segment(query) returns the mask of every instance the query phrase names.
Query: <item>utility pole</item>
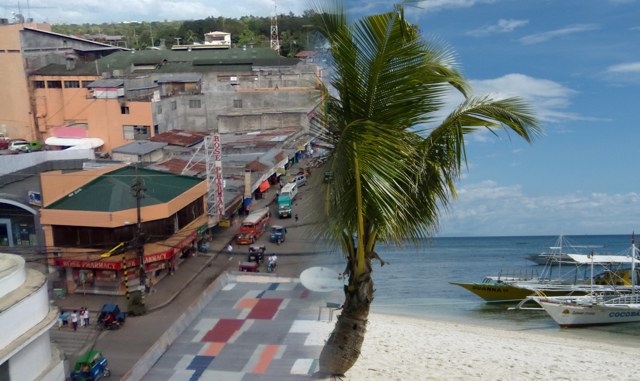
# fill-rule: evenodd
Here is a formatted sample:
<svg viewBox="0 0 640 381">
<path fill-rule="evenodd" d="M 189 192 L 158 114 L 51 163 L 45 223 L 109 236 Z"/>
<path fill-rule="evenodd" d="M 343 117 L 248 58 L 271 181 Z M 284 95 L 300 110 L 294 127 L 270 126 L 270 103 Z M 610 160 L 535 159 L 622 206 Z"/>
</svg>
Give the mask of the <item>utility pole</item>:
<svg viewBox="0 0 640 381">
<path fill-rule="evenodd" d="M 141 200 L 144 196 L 144 191 L 146 190 L 138 174 L 138 166 L 136 163 L 135 170 L 135 181 L 131 188 L 131 190 L 136 199 L 137 222 L 135 236 L 134 240 L 135 242 L 137 256 L 139 267 L 139 288 L 141 291 L 141 302 L 143 306 L 145 305 L 144 296 L 144 289 L 146 278 L 146 274 L 144 268 L 144 240 L 145 242 L 144 234 L 142 230 L 141 215 Z"/>
</svg>

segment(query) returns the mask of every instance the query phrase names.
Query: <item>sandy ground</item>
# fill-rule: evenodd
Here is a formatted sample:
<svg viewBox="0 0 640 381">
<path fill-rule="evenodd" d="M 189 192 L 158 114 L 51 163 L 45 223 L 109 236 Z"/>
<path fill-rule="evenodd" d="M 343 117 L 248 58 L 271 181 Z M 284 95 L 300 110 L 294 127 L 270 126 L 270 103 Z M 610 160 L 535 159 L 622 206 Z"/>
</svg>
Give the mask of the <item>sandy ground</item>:
<svg viewBox="0 0 640 381">
<path fill-rule="evenodd" d="M 362 353 L 358 361 L 342 380 L 356 381 L 395 380 L 591 380 L 640 380 L 640 372 L 636 369 L 640 356 L 640 343 L 636 349 L 544 334 L 508 331 L 484 327 L 371 313 Z"/>
</svg>

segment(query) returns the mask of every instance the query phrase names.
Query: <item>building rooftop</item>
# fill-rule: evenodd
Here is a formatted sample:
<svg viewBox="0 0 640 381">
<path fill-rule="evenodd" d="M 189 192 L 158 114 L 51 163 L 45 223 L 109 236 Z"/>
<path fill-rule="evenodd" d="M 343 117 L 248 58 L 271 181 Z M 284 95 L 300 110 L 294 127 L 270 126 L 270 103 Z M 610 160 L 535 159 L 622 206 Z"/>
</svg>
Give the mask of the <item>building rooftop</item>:
<svg viewBox="0 0 640 381">
<path fill-rule="evenodd" d="M 170 145 L 175 145 L 185 147 L 189 147 L 202 142 L 208 134 L 203 132 L 190 131 L 180 130 L 171 130 L 166 132 L 161 133 L 154 136 L 150 139 L 153 142 L 164 142 Z"/>
<path fill-rule="evenodd" d="M 135 155 L 145 155 L 161 149 L 169 143 L 164 142 L 148 141 L 135 141 L 115 148 L 111 151 L 114 153 L 126 154 Z"/>
<path fill-rule="evenodd" d="M 92 62 L 84 63 L 77 63 L 74 69 L 70 70 L 64 64 L 51 64 L 33 72 L 32 75 L 54 75 L 63 76 L 100 75 L 104 72 L 111 72 L 117 69 L 124 74 L 157 73 L 196 73 L 218 71 L 250 71 L 257 66 L 293 66 L 299 63 L 299 59 L 279 56 L 274 50 L 267 48 L 232 48 L 230 49 L 198 50 L 187 51 L 163 50 L 122 51 L 116 52 Z"/>
<path fill-rule="evenodd" d="M 136 199 L 131 189 L 137 176 L 141 179 L 144 189 L 144 196 L 141 200 L 141 207 L 167 203 L 197 185 L 204 180 L 193 177 L 177 175 L 165 172 L 130 166 L 127 166 L 107 173 L 98 177 L 87 184 L 48 206 L 44 209 L 112 212 L 132 209 L 136 209 Z"/>
</svg>

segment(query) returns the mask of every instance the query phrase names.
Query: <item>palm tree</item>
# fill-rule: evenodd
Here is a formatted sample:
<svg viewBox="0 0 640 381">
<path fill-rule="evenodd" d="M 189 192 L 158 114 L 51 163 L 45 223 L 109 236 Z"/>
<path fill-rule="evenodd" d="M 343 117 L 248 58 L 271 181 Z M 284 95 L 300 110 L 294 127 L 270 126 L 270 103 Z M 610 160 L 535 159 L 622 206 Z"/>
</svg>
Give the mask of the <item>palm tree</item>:
<svg viewBox="0 0 640 381">
<path fill-rule="evenodd" d="M 365 17 L 349 25 L 343 5 L 338 1 L 333 9 L 318 7 L 319 29 L 328 42 L 331 54 L 330 91 L 325 90 L 326 112 L 322 128 L 324 139 L 332 148 L 328 164 L 335 177 L 327 190 L 327 223 L 325 234 L 340 245 L 346 259 L 348 282 L 344 287 L 345 299 L 341 313 L 320 357 L 320 373 L 341 376 L 351 368 L 358 358 L 364 338 L 369 311 L 375 291 L 372 276 L 372 260 L 383 262 L 376 252 L 377 242 L 401 244 L 406 240 L 416 243 L 420 239 L 431 236 L 437 231 L 439 213 L 447 208 L 456 194 L 455 184 L 466 161 L 464 135 L 481 129 L 498 130 L 515 133 L 529 142 L 541 131 L 531 108 L 520 98 L 494 99 L 487 96 L 472 96 L 470 87 L 455 66 L 452 52 L 443 46 L 425 41 L 417 29 L 404 19 L 404 6 L 398 4 L 391 12 Z M 447 94 L 452 90 L 460 92 L 466 99 L 455 109 L 440 121 Z"/>
</svg>

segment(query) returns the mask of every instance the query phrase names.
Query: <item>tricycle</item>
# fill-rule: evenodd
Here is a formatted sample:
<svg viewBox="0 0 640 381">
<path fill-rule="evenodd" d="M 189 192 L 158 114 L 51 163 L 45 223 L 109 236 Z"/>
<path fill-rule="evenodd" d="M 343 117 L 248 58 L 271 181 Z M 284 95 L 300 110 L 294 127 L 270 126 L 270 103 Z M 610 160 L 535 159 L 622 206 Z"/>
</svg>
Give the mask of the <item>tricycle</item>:
<svg viewBox="0 0 640 381">
<path fill-rule="evenodd" d="M 259 270 L 258 271 L 259 264 L 256 262 L 241 262 L 239 265 L 239 271 L 244 272 L 258 272 Z"/>
<path fill-rule="evenodd" d="M 76 359 L 73 371 L 71 372 L 70 379 L 73 381 L 95 381 L 101 379 L 101 378 L 110 376 L 111 372 L 108 366 L 108 361 L 99 350 L 94 349 L 85 353 Z"/>
<path fill-rule="evenodd" d="M 99 329 L 118 329 L 124 322 L 126 318 L 126 314 L 120 310 L 117 304 L 104 304 L 100 313 L 97 320 Z"/>
<path fill-rule="evenodd" d="M 277 225 L 272 225 L 270 228 L 270 242 L 272 242 L 278 244 L 285 242 L 285 238 L 287 231 L 286 227 L 281 226 Z"/>
<path fill-rule="evenodd" d="M 266 250 L 266 248 L 263 244 L 262 246 L 253 245 L 249 247 L 249 252 L 247 261 L 250 262 L 256 262 L 258 265 L 260 262 L 264 262 L 264 254 Z"/>
</svg>

